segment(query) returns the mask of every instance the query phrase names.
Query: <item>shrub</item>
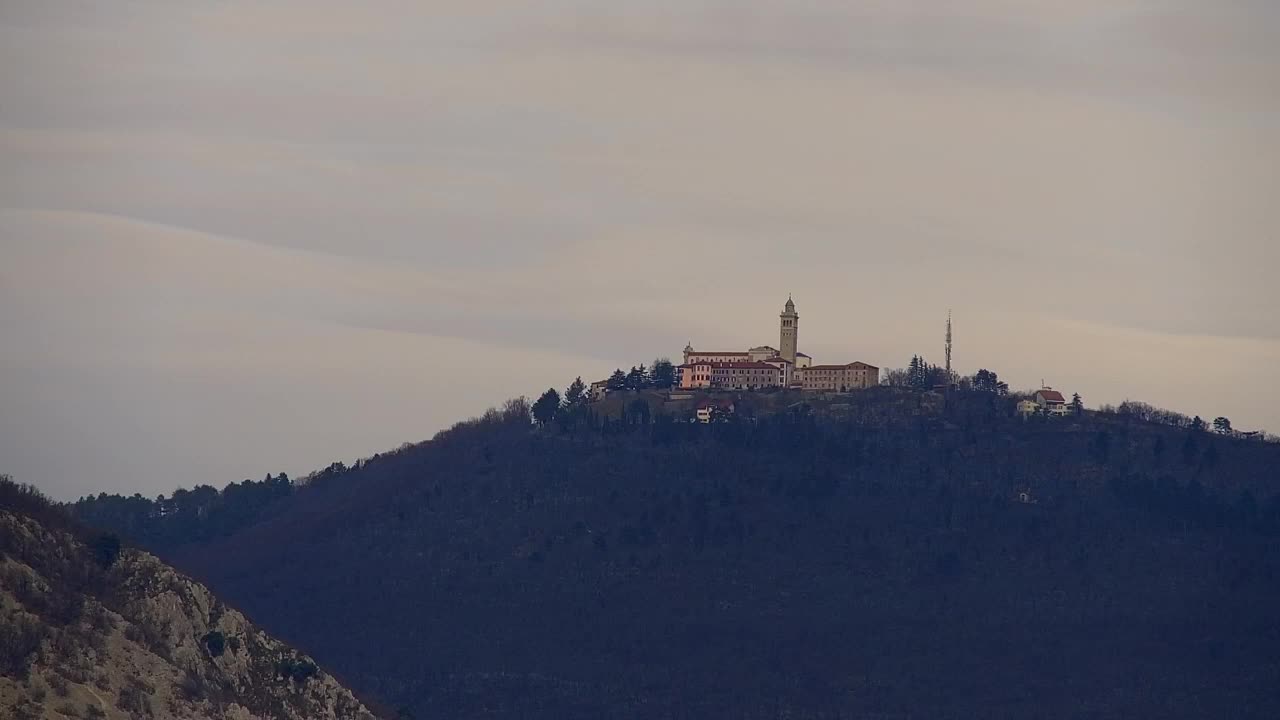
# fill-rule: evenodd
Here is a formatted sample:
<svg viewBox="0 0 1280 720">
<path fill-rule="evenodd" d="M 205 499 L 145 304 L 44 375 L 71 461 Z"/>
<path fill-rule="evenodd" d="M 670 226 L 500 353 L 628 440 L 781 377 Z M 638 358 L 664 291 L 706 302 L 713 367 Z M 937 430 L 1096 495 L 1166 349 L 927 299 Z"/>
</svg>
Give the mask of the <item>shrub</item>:
<svg viewBox="0 0 1280 720">
<path fill-rule="evenodd" d="M 49 680 L 49 684 L 57 696 L 62 697 L 67 697 L 69 693 L 69 683 L 67 679 L 60 674 L 53 674 Z"/>
<path fill-rule="evenodd" d="M 24 613 L 14 612 L 0 622 L 0 674 L 25 680 L 34 655 L 40 647 L 45 637 L 46 631 L 41 624 Z"/>
<path fill-rule="evenodd" d="M 226 640 L 224 636 L 221 632 L 215 630 L 208 633 L 202 638 L 202 642 L 208 651 L 211 657 L 215 658 L 219 657 L 224 653 L 226 645 Z"/>
<path fill-rule="evenodd" d="M 150 700 L 147 694 L 146 689 L 137 679 L 133 678 L 129 680 L 119 693 L 116 704 L 118 708 L 133 715 L 151 716 Z"/>
<path fill-rule="evenodd" d="M 12 720 L 40 720 L 42 716 L 42 711 L 39 705 L 27 699 L 23 699 L 12 708 L 13 713 Z"/>
<path fill-rule="evenodd" d="M 178 684 L 178 694 L 188 700 L 194 701 L 204 697 L 208 694 L 208 686 L 204 679 L 190 670 L 187 670 Z"/>
<path fill-rule="evenodd" d="M 283 679 L 302 683 L 308 680 L 318 672 L 318 667 L 312 662 L 308 660 L 297 660 L 289 658 L 284 658 L 277 663 L 277 676 Z"/>
<path fill-rule="evenodd" d="M 99 705 L 92 703 L 86 703 L 85 708 L 84 717 L 96 720 L 106 717 L 106 713 Z"/>
<path fill-rule="evenodd" d="M 308 660 L 303 660 L 294 665 L 293 679 L 298 682 L 304 682 L 317 674 L 318 668 L 315 664 Z"/>
<path fill-rule="evenodd" d="M 95 562 L 104 569 L 108 569 L 114 565 L 120 553 L 121 545 L 119 537 L 111 533 L 103 533 L 92 540 L 90 544 Z"/>
</svg>

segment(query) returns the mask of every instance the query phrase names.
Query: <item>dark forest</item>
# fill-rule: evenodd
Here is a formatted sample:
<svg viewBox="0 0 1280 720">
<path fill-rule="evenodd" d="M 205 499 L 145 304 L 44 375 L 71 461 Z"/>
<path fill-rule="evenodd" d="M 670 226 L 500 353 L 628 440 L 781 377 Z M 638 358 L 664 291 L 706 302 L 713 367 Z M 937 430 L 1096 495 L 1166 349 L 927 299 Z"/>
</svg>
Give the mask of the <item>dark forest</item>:
<svg viewBox="0 0 1280 720">
<path fill-rule="evenodd" d="M 378 698 L 401 717 L 517 717 L 958 718 L 962 717 L 1271 718 L 1280 713 L 1280 624 L 1280 447 L 1111 413 L 1057 419 L 1012 417 L 1012 399 L 981 391 L 937 395 L 886 387 L 853 394 L 839 406 L 775 402 L 703 426 L 629 400 L 613 414 L 588 409 L 533 427 L 527 405 L 518 401 L 417 444 L 292 482 L 282 476 L 183 493 L 167 501 L 107 496 L 82 500 L 73 509 L 85 521 L 147 547 L 198 578 L 274 634 L 310 653 L 364 695 Z"/>
</svg>

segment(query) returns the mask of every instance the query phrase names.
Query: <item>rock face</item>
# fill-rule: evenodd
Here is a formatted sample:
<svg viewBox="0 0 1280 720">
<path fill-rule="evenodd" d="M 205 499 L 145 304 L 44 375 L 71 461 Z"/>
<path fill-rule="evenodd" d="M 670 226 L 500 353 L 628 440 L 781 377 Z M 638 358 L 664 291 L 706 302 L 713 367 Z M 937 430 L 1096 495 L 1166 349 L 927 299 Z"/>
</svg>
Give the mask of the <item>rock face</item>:
<svg viewBox="0 0 1280 720">
<path fill-rule="evenodd" d="M 147 553 L 118 547 L 110 537 L 77 536 L 73 529 L 54 528 L 28 517 L 0 509 L 0 718 L 169 718 L 331 720 L 374 720 L 374 716 L 347 690 L 309 658 L 260 631 L 240 613 L 225 606 L 202 585 L 182 575 Z"/>
</svg>

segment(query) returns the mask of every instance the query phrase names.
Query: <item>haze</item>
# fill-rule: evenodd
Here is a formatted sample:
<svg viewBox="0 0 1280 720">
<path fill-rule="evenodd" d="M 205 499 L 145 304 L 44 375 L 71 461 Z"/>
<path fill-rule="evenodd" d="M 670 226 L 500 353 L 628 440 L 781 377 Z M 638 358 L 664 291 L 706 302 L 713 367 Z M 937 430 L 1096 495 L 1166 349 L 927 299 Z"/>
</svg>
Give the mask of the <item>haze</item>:
<svg viewBox="0 0 1280 720">
<path fill-rule="evenodd" d="M 1050 384 L 1095 405 L 1132 398 L 1207 418 L 1226 414 L 1238 428 L 1280 430 L 1274 375 L 1280 363 L 1280 208 L 1280 6 L 1269 2 L 1118 1 L 1044 2 L 539 2 L 6 2 L 0 13 L 0 470 L 63 499 L 98 491 L 153 494 L 283 472 L 298 474 L 415 441 L 506 398 L 668 355 L 676 359 L 685 343 L 732 348 L 776 341 L 776 316 L 790 291 L 801 314 L 800 348 L 818 359 L 901 367 L 914 352 L 940 363 L 946 309 L 955 310 L 958 369 L 992 368 L 1018 389 Z"/>
</svg>

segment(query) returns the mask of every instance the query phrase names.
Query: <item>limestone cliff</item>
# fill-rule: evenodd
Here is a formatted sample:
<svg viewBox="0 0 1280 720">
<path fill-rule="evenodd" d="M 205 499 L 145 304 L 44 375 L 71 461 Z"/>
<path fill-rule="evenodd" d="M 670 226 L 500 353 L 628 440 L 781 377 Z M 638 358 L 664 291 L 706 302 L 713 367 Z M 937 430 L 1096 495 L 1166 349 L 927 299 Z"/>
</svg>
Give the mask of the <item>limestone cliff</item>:
<svg viewBox="0 0 1280 720">
<path fill-rule="evenodd" d="M 8 718 L 102 718 L 106 719 L 169 718 L 330 720 L 372 720 L 374 716 L 347 690 L 309 658 L 260 631 L 240 613 L 225 606 L 202 585 L 182 575 L 147 553 L 118 547 L 112 538 L 90 536 L 71 527 L 55 527 L 26 516 L 0 510 L 0 716 Z"/>
</svg>

